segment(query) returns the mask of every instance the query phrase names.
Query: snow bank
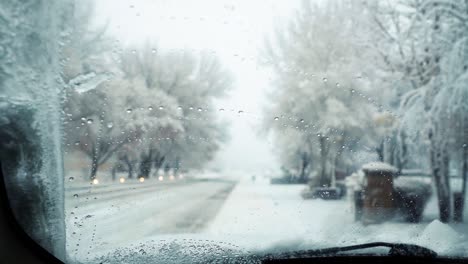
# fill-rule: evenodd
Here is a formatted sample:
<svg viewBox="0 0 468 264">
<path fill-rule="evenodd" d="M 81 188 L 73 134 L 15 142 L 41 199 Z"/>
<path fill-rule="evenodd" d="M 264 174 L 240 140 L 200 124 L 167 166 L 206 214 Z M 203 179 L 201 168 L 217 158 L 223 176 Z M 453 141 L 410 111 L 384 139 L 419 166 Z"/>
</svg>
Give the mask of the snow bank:
<svg viewBox="0 0 468 264">
<path fill-rule="evenodd" d="M 456 254 L 459 252 L 467 252 L 466 250 L 460 251 L 463 247 L 466 248 L 468 246 L 465 240 L 465 245 L 463 246 L 463 236 L 459 234 L 453 229 L 448 225 L 443 223 L 438 220 L 434 220 L 429 224 L 425 227 L 422 233 L 417 239 L 416 243 L 422 246 L 427 247 L 441 254 L 445 255 Z"/>
<path fill-rule="evenodd" d="M 364 180 L 365 176 L 362 170 L 357 171 L 359 172 L 353 173 L 349 176 L 345 178 L 345 184 L 348 189 L 348 195 L 353 193 L 349 191 L 349 190 L 353 190 L 353 191 L 362 189 L 363 188 Z"/>
<path fill-rule="evenodd" d="M 431 184 L 424 179 L 417 179 L 405 177 L 399 177 L 394 180 L 394 187 L 395 191 L 399 193 L 403 193 L 407 195 L 413 195 L 426 197 L 431 195 Z"/>
<path fill-rule="evenodd" d="M 365 171 L 384 171 L 394 173 L 396 173 L 398 170 L 394 167 L 386 163 L 380 162 L 372 162 L 362 166 L 362 170 Z"/>
</svg>

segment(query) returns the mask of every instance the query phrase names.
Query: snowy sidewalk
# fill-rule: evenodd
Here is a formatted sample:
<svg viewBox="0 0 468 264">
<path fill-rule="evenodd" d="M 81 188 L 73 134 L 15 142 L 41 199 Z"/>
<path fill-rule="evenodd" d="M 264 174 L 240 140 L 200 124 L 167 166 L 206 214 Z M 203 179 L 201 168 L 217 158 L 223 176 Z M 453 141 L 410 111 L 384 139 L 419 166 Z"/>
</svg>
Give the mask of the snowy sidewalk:
<svg viewBox="0 0 468 264">
<path fill-rule="evenodd" d="M 354 222 L 354 217 L 351 207 L 351 203 L 347 200 L 332 201 L 316 200 L 303 200 L 300 195 L 300 191 L 306 187 L 302 185 L 271 185 L 267 182 L 252 182 L 247 179 L 238 184 L 215 219 L 206 232 L 211 235 L 226 238 L 231 237 L 233 242 L 244 248 L 255 249 L 267 249 L 271 247 L 279 247 L 283 249 L 307 249 L 328 246 L 346 245 L 379 241 L 412 243 L 431 248 L 440 254 L 468 254 L 468 223 L 453 225 L 457 232 L 451 227 L 432 219 L 434 213 L 433 202 L 428 205 L 426 212 L 430 215 L 425 215 L 426 222 L 415 224 L 400 222 L 388 222 L 383 224 L 365 226 L 358 222 Z"/>
</svg>

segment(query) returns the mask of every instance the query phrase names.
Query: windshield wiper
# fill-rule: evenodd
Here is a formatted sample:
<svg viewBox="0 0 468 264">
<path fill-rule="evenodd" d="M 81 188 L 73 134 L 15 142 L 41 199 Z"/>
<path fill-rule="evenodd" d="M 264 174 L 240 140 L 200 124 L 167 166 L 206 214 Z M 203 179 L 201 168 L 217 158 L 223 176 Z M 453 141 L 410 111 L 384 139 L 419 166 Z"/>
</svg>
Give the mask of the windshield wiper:
<svg viewBox="0 0 468 264">
<path fill-rule="evenodd" d="M 265 260 L 272 259 L 284 259 L 305 258 L 321 256 L 326 256 L 335 255 L 342 252 L 358 250 L 370 248 L 383 247 L 391 248 L 390 249 L 387 256 L 397 256 L 418 257 L 422 257 L 433 258 L 437 257 L 437 253 L 430 249 L 420 246 L 411 244 L 378 242 L 371 243 L 361 244 L 356 245 L 340 247 L 335 247 L 312 250 L 302 250 L 298 251 L 288 252 L 277 254 L 269 254 L 263 257 Z"/>
</svg>

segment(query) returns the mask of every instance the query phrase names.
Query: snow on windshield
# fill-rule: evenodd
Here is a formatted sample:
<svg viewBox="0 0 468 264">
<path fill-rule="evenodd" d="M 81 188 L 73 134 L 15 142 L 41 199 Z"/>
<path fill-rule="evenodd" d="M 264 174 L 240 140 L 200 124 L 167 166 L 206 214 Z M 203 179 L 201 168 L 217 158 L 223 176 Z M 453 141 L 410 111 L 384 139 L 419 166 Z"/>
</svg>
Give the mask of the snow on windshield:
<svg viewBox="0 0 468 264">
<path fill-rule="evenodd" d="M 64 45 L 69 25 L 66 16 L 70 15 L 69 1 L 26 2 L 3 1 L 0 6 L 0 67 L 0 159 L 8 196 L 17 221 L 33 239 L 61 260 L 66 260 L 65 244 L 64 199 L 56 190 L 64 190 L 63 159 L 61 149 L 61 100 L 63 85 L 60 76 L 60 51 Z"/>
<path fill-rule="evenodd" d="M 219 1 L 119 1 L 103 0 L 40 4 L 0 4 L 0 19 L 7 21 L 21 19 L 22 23 L 7 22 L 0 25 L 0 73 L 0 113 L 1 157 L 12 203 L 18 218 L 28 232 L 45 247 L 63 259 L 76 263 L 144 261 L 159 256 L 167 262 L 182 262 L 184 256 L 196 254 L 202 257 L 233 257 L 261 252 L 275 252 L 380 241 L 412 243 L 431 248 L 442 255 L 465 256 L 468 248 L 466 221 L 466 178 L 468 174 L 468 114 L 466 13 L 468 9 L 465 3 L 402 1 L 397 4 L 383 1 Z"/>
</svg>

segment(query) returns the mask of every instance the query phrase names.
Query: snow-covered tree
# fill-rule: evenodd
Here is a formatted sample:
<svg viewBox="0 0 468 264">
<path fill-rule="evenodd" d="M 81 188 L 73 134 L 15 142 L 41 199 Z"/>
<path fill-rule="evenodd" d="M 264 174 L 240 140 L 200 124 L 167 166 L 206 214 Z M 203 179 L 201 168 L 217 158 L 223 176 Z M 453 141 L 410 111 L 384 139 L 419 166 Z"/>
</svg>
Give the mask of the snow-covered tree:
<svg viewBox="0 0 468 264">
<path fill-rule="evenodd" d="M 331 185 L 337 165 L 346 166 L 346 156 L 373 141 L 372 115 L 376 108 L 372 83 L 363 74 L 363 56 L 361 43 L 356 40 L 357 23 L 354 18 L 361 11 L 351 2 L 329 2 L 314 5 L 308 1 L 303 1 L 293 20 L 284 28 L 277 28 L 274 39 L 269 41 L 265 49 L 265 60 L 275 74 L 272 84 L 275 88 L 271 97 L 271 105 L 267 107 L 266 128 L 274 131 L 279 143 L 278 148 L 287 151 L 289 157 L 297 156 L 296 164 L 302 164 L 301 174 L 307 173 L 308 159 L 313 159 L 320 185 Z"/>
<path fill-rule="evenodd" d="M 374 21 L 373 26 L 381 39 L 374 42 L 385 48 L 376 49 L 382 54 L 380 61 L 388 66 L 387 75 L 404 85 L 396 101 L 399 102 L 401 118 L 399 128 L 400 140 L 402 134 L 414 143 L 410 145 L 402 144 L 412 155 L 406 158 L 408 162 L 419 156 L 426 159 L 418 160 L 418 164 L 429 163 L 437 191 L 441 220 L 446 221 L 450 220 L 451 194 L 449 179 L 449 167 L 454 167 L 450 160 L 460 161 L 459 169 L 466 178 L 466 156 L 463 145 L 466 140 L 466 96 L 467 90 L 464 84 L 467 67 L 466 63 L 466 37 L 467 7 L 465 1 L 419 1 L 415 0 L 402 3 L 395 3 L 388 5 L 376 4 L 369 0 L 370 11 L 374 13 Z"/>
<path fill-rule="evenodd" d="M 69 18 L 71 26 L 68 29 L 68 36 L 67 40 L 64 44 L 61 54 L 61 73 L 62 77 L 66 83 L 70 83 L 74 89 L 81 90 L 86 90 L 86 87 L 81 87 L 83 78 L 78 78 L 85 76 L 100 79 L 97 75 L 105 73 L 109 73 L 113 70 L 109 65 L 115 57 L 112 52 L 117 50 L 116 42 L 111 38 L 107 32 L 107 25 L 96 25 L 95 21 L 95 2 L 88 0 L 73 0 L 74 4 L 73 15 Z M 75 79 L 75 82 L 69 82 Z"/>
<path fill-rule="evenodd" d="M 229 75 L 221 66 L 217 58 L 208 53 L 202 52 L 198 55 L 186 51 L 175 53 L 165 52 L 155 45 L 147 44 L 141 48 L 127 49 L 123 52 L 121 66 L 124 78 L 130 80 L 134 84 L 117 97 L 127 100 L 122 104 L 137 111 L 131 110 L 133 115 L 127 122 L 133 126 L 146 127 L 144 132 L 139 140 L 146 141 L 142 146 L 139 163 L 141 176 L 149 177 L 152 166 L 157 170 L 165 166 L 173 168 L 191 168 L 201 166 L 212 158 L 222 139 L 224 128 L 217 118 L 213 108 L 213 99 L 223 95 L 230 86 L 231 79 Z M 152 120 L 148 115 L 149 112 L 154 113 Z M 139 112 L 143 110 L 147 113 L 143 115 Z M 137 125 L 135 122 L 146 123 Z M 132 92 L 131 89 L 139 89 Z"/>
<path fill-rule="evenodd" d="M 434 64 L 437 70 L 431 76 L 430 82 L 418 89 L 429 117 L 429 138 L 431 142 L 430 156 L 431 160 L 431 169 L 437 186 L 441 219 L 447 221 L 450 216 L 450 193 L 449 174 L 450 162 L 454 157 L 453 153 L 465 155 L 458 159 L 466 163 L 466 157 L 465 150 L 461 151 L 466 141 L 466 126 L 468 103 L 467 97 L 468 91 L 466 84 L 468 67 L 466 63 L 468 56 L 467 28 L 468 16 L 468 4 L 462 0 L 451 3 L 444 1 L 431 1 L 427 3 L 422 3 L 419 10 L 422 19 L 421 23 L 430 33 L 431 40 L 428 46 L 430 53 L 434 59 Z M 465 179 L 467 171 L 463 171 L 464 177 Z"/>
<path fill-rule="evenodd" d="M 73 14 L 70 18 L 71 26 L 68 33 L 69 37 L 64 45 L 61 55 L 61 76 L 67 87 L 64 95 L 63 108 L 65 113 L 64 124 L 64 140 L 67 150 L 72 151 L 77 149 L 83 152 L 90 160 L 90 179 L 95 178 L 99 166 L 109 160 L 114 152 L 127 141 L 123 136 L 117 133 L 118 128 L 112 124 L 119 124 L 118 117 L 113 113 L 114 109 L 108 93 L 103 89 L 117 72 L 117 67 L 113 67 L 115 56 L 113 50 L 115 46 L 106 31 L 106 25 L 100 26 L 94 25 L 94 3 L 90 1 L 80 1 L 73 10 Z"/>
</svg>

